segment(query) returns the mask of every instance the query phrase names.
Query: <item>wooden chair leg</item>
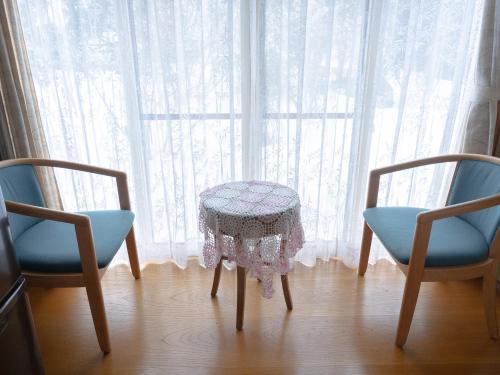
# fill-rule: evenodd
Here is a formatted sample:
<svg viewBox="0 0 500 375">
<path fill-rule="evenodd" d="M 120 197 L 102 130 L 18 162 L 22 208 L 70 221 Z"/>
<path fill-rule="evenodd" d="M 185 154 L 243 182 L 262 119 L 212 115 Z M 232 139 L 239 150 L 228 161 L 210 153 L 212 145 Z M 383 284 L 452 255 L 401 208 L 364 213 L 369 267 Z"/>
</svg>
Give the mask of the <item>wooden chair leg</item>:
<svg viewBox="0 0 500 375">
<path fill-rule="evenodd" d="M 417 277 L 413 277 L 410 273 L 407 278 L 400 312 L 395 345 L 399 347 L 403 347 L 406 342 L 414 313 L 415 309 L 421 282 L 421 279 Z"/>
<path fill-rule="evenodd" d="M 126 243 L 129 260 L 132 273 L 135 279 L 140 279 L 141 275 L 140 267 L 139 262 L 135 237 L 134 228 L 132 227 L 129 232 L 126 238 Z"/>
<path fill-rule="evenodd" d="M 92 230 L 90 223 L 90 218 L 85 223 L 75 225 L 76 234 L 79 250 L 82 267 L 82 272 L 90 307 L 96 333 L 101 350 L 105 353 L 109 353 L 111 349 L 103 296 L 95 253 Z"/>
<path fill-rule="evenodd" d="M 290 291 L 288 281 L 287 274 L 283 275 L 281 275 L 281 279 L 283 290 L 284 295 L 286 304 L 288 310 L 292 310 L 293 309 L 293 305 Z"/>
<path fill-rule="evenodd" d="M 246 280 L 246 271 L 244 267 L 237 266 L 237 307 L 236 322 L 236 326 L 237 330 L 242 330 L 243 325 L 244 313 L 245 298 Z"/>
<path fill-rule="evenodd" d="M 369 257 L 372 240 L 373 232 L 366 222 L 364 224 L 362 239 L 361 247 L 361 251 L 358 269 L 358 275 L 362 276 L 365 274 L 368 264 Z"/>
<path fill-rule="evenodd" d="M 221 275 L 221 271 L 223 259 L 221 257 L 221 259 L 215 269 L 213 283 L 211 293 L 211 297 L 213 298 L 215 297 L 217 293 Z"/>
<path fill-rule="evenodd" d="M 100 282 L 96 283 L 91 283 L 94 285 L 86 285 L 86 289 L 88 298 L 93 320 L 96 333 L 101 350 L 105 353 L 109 353 L 111 349 L 105 309 L 102 291 L 101 287 Z"/>
<path fill-rule="evenodd" d="M 493 262 L 491 268 L 483 277 L 483 296 L 487 323 L 489 334 L 492 339 L 499 339 L 497 320 L 496 313 L 496 273 L 498 265 L 498 262 Z"/>
<path fill-rule="evenodd" d="M 425 260 L 432 227 L 432 222 L 428 223 L 419 222 L 417 218 L 417 224 L 415 230 L 414 238 L 407 276 L 401 308 L 395 344 L 401 348 L 405 343 L 407 339 L 417 301 L 420 287 L 424 273 Z"/>
</svg>

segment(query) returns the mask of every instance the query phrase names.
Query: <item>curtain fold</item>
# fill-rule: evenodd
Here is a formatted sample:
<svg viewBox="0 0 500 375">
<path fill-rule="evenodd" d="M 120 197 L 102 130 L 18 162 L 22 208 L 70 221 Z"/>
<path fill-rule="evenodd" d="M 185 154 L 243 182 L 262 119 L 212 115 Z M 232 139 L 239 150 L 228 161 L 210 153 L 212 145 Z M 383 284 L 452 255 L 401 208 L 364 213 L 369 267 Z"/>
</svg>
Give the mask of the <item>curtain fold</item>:
<svg viewBox="0 0 500 375">
<path fill-rule="evenodd" d="M 321 0 L 215 0 L 205 1 L 157 0 L 101 0 L 64 2 L 53 0 L 18 0 L 49 150 L 53 156 L 125 170 L 129 173 L 133 208 L 137 215 L 140 262 L 172 259 L 184 267 L 189 255 L 199 255 L 203 239 L 197 229 L 198 197 L 202 190 L 220 183 L 244 179 L 260 179 L 283 183 L 299 191 L 307 246 L 297 255 L 297 260 L 312 266 L 318 257 L 326 260 L 336 256 L 352 267 L 357 264 L 368 171 L 382 165 L 460 150 L 464 123 L 459 115 L 470 73 L 470 62 L 483 4 L 474 0 L 385 0 L 381 1 Z M 435 207 L 443 204 L 452 170 L 448 165 L 399 173 L 382 180 L 378 204 Z M 76 210 L 115 208 L 116 196 L 114 185 L 104 178 L 56 172 L 66 207 Z M 375 247 L 370 258 L 371 263 L 388 256 L 381 247 Z"/>
<path fill-rule="evenodd" d="M 500 2 L 496 0 L 485 0 L 477 54 L 475 74 L 469 88 L 469 101 L 465 119 L 466 124 L 463 151 L 468 152 L 500 156 L 500 148 L 498 141 L 497 115 L 498 103 L 500 99 Z"/>
<path fill-rule="evenodd" d="M 26 157 L 31 158 L 49 158 L 49 152 L 40 115 L 23 35 L 16 3 L 12 1 L 1 1 L 0 6 L 0 79 L 1 106 L 0 129 L 0 158 L 5 159 Z M 46 202 L 49 207 L 60 208 L 61 202 L 53 170 L 41 168 L 37 170 Z"/>
</svg>

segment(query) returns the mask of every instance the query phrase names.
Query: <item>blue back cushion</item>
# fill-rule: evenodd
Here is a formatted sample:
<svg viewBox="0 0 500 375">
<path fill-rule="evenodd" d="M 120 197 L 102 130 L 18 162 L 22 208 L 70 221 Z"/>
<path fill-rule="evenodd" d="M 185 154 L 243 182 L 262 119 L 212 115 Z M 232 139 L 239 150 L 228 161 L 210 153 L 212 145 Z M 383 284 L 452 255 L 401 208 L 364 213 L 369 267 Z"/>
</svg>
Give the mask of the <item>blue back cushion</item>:
<svg viewBox="0 0 500 375">
<path fill-rule="evenodd" d="M 31 165 L 18 165 L 7 167 L 0 169 L 0 186 L 3 193 L 4 199 L 21 203 L 39 206 L 45 206 L 43 197 L 34 169 Z M 9 213 L 8 215 L 13 241 L 22 233 L 33 225 L 41 221 L 41 219 Z"/>
<path fill-rule="evenodd" d="M 459 163 L 457 171 L 448 202 L 449 205 L 495 195 L 500 193 L 500 165 L 494 164 L 489 162 L 472 160 L 464 160 Z M 482 233 L 489 244 L 491 243 L 500 223 L 500 206 L 494 207 L 462 215 L 459 217 L 468 222 L 475 227 Z"/>
</svg>

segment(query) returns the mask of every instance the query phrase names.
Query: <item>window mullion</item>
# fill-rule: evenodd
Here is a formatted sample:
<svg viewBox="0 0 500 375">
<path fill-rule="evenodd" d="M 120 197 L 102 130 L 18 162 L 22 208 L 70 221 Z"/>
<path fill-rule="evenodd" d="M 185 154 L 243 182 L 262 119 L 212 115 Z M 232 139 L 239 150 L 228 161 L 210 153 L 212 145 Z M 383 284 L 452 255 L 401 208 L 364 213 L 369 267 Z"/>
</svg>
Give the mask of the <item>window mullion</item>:
<svg viewBox="0 0 500 375">
<path fill-rule="evenodd" d="M 242 110 L 242 164 L 243 178 L 247 180 L 252 179 L 256 179 L 260 177 L 260 152 L 262 135 L 261 122 L 261 104 L 263 100 L 261 86 L 261 73 L 262 49 L 264 37 L 262 32 L 264 12 L 263 11 L 265 4 L 260 1 L 242 0 L 240 4 L 241 38 L 241 86 L 242 90 L 241 94 Z"/>
</svg>

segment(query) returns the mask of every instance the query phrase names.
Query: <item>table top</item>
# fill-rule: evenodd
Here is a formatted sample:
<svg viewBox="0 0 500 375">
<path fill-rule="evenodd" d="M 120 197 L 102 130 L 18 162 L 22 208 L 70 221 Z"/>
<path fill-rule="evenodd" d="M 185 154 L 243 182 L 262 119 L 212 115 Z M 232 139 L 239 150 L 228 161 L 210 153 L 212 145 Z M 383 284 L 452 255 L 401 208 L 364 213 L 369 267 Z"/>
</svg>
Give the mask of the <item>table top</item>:
<svg viewBox="0 0 500 375">
<path fill-rule="evenodd" d="M 256 217 L 280 214 L 285 211 L 292 209 L 296 209 L 300 203 L 298 195 L 294 190 L 286 186 L 275 183 L 256 181 L 251 181 L 247 182 L 232 182 L 216 186 L 201 193 L 201 204 L 205 209 L 220 213 L 224 215 L 237 216 Z"/>
<path fill-rule="evenodd" d="M 273 234 L 284 234 L 290 230 L 290 222 L 295 220 L 300 212 L 300 201 L 297 193 L 291 188 L 275 183 L 256 181 L 241 182 L 232 182 L 216 186 L 201 193 L 200 198 L 200 213 L 206 220 L 206 224 L 214 230 L 220 231 L 228 235 L 242 234 L 247 238 L 254 235 L 258 237 Z"/>
</svg>

